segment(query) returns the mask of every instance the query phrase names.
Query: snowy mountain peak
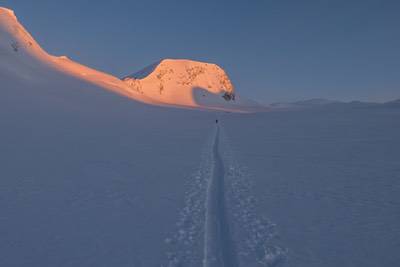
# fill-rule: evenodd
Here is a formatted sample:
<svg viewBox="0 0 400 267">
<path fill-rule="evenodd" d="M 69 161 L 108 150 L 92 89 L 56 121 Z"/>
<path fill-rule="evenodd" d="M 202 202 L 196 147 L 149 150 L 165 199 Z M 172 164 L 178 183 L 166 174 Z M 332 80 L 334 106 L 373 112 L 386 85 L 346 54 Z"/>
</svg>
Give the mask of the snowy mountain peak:
<svg viewBox="0 0 400 267">
<path fill-rule="evenodd" d="M 0 15 L 6 15 L 10 16 L 14 18 L 16 18 L 14 11 L 11 9 L 3 7 L 0 7 Z"/>
<path fill-rule="evenodd" d="M 209 91 L 215 93 L 227 92 L 234 93 L 234 88 L 231 81 L 226 73 L 222 68 L 215 64 L 203 62 L 184 59 L 163 59 L 147 67 L 140 71 L 126 77 L 122 79 L 126 81 L 133 80 L 142 80 L 155 78 L 159 84 L 160 87 L 165 87 L 162 85 L 169 85 L 168 81 L 172 80 L 177 84 L 195 87 L 205 88 Z M 163 89 L 160 88 L 161 94 Z"/>
<path fill-rule="evenodd" d="M 177 84 L 202 87 L 214 93 L 218 93 L 225 92 L 234 93 L 234 88 L 227 74 L 222 68 L 215 64 L 203 62 L 184 59 L 164 59 L 149 66 L 138 72 L 123 78 L 124 81 L 135 80 L 139 80 L 155 78 L 160 84 L 160 86 L 164 85 L 168 85 L 168 81 L 172 80 Z"/>
<path fill-rule="evenodd" d="M 163 59 L 131 75 L 124 77 L 123 80 L 132 87 L 132 89 L 163 103 L 171 104 L 177 101 L 183 105 L 191 106 L 195 107 L 201 103 L 201 105 L 205 104 L 222 105 L 228 102 L 235 103 L 235 89 L 230 79 L 226 73 L 222 68 L 215 64 L 184 59 Z"/>
<path fill-rule="evenodd" d="M 14 35 L 16 37 L 20 37 L 21 29 L 23 29 L 22 25 L 20 25 L 15 14 L 13 10 L 6 8 L 0 7 L 0 32 L 3 36 L 6 32 L 10 35 Z M 1 43 L 3 43 L 3 40 L 1 40 Z"/>
<path fill-rule="evenodd" d="M 2 7 L 0 7 L 0 14 L 6 14 L 11 16 L 15 18 L 16 18 L 14 11 L 10 9 Z"/>
<path fill-rule="evenodd" d="M 11 54 L 18 57 L 20 61 L 26 62 L 33 58 L 40 59 L 41 62 L 45 58 L 50 57 L 40 46 L 31 35 L 18 20 L 13 10 L 6 8 L 0 7 L 0 48 L 3 52 L 4 58 L 11 50 Z M 10 64 L 7 65 L 10 67 Z"/>
</svg>

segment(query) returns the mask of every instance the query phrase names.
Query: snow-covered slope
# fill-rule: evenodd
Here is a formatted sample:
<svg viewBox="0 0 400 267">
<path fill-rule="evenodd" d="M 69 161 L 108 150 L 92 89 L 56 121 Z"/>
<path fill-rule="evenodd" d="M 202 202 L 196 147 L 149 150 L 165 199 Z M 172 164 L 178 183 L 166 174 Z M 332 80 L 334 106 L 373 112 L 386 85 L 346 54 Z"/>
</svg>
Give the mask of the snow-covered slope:
<svg viewBox="0 0 400 267">
<path fill-rule="evenodd" d="M 0 8 L 0 74 L 4 80 L 11 80 L 15 82 L 22 82 L 28 85 L 40 84 L 45 87 L 61 82 L 59 75 L 70 81 L 81 81 L 119 94 L 137 101 L 155 105 L 163 105 L 205 109 L 218 109 L 234 111 L 249 111 L 253 106 L 253 102 L 243 102 L 238 97 L 236 101 L 226 101 L 221 97 L 225 91 L 233 95 L 233 86 L 224 71 L 215 65 L 199 63 L 188 61 L 171 61 L 167 60 L 155 65 L 155 72 L 150 72 L 154 67 L 149 67 L 140 77 L 148 76 L 142 80 L 126 79 L 125 83 L 118 78 L 82 65 L 71 60 L 65 56 L 53 56 L 46 53 L 34 39 L 18 21 L 13 11 L 5 8 Z M 182 90 L 182 87 L 192 86 L 191 90 Z M 218 98 L 209 97 L 218 95 Z M 180 86 L 174 87 L 175 83 Z M 188 72 L 185 77 L 184 72 Z M 174 76 L 171 71 L 175 72 Z"/>
<path fill-rule="evenodd" d="M 131 98 L 143 102 L 153 104 L 153 102 L 132 90 L 124 83 L 117 78 L 107 74 L 82 65 L 71 60 L 65 56 L 56 57 L 46 53 L 34 39 L 19 22 L 13 11 L 5 8 L 0 8 L 0 53 L 1 57 L 0 66 L 0 75 L 9 77 L 10 79 L 19 80 L 33 85 L 38 83 L 47 84 L 54 82 L 54 73 L 60 74 L 73 80 L 78 80 L 86 82 Z"/>
<path fill-rule="evenodd" d="M 177 104 L 183 106 L 198 108 L 198 107 L 228 110 L 241 110 L 262 109 L 262 107 L 254 102 L 238 96 L 230 79 L 226 73 L 222 68 L 215 64 L 182 59 L 165 59 L 151 65 L 136 73 L 123 78 L 124 81 L 136 91 L 154 100 L 167 104 Z"/>
</svg>

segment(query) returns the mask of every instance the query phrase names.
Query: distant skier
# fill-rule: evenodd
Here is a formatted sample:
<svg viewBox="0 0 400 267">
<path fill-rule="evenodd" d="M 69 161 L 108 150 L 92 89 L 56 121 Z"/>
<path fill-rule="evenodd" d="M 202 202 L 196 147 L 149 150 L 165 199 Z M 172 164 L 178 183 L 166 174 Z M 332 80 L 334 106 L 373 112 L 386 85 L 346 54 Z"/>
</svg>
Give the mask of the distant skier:
<svg viewBox="0 0 400 267">
<path fill-rule="evenodd" d="M 216 119 L 216 124 L 218 124 L 218 119 Z"/>
</svg>

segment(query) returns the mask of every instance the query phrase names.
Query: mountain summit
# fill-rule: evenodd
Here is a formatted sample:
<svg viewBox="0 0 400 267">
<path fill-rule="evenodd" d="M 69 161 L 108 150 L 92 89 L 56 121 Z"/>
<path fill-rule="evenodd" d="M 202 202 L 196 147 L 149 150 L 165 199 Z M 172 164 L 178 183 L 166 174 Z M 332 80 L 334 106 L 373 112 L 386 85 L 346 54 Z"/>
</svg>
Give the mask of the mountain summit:
<svg viewBox="0 0 400 267">
<path fill-rule="evenodd" d="M 168 104 L 180 103 L 182 105 L 195 107 L 198 106 L 204 106 L 216 108 L 223 108 L 239 106 L 244 104 L 242 99 L 236 97 L 234 86 L 225 71 L 216 64 L 182 59 L 165 59 L 149 66 L 138 72 L 123 78 L 124 81 L 136 91 L 152 99 Z"/>
</svg>

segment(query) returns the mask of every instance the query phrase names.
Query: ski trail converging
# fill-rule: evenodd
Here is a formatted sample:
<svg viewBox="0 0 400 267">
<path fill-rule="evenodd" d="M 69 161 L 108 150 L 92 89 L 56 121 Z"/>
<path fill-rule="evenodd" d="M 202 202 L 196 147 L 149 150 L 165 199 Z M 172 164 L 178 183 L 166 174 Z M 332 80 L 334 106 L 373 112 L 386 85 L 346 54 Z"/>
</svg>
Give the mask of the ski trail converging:
<svg viewBox="0 0 400 267">
<path fill-rule="evenodd" d="M 204 251 L 204 257 L 203 266 L 206 267 L 225 267 L 223 266 L 233 267 L 237 266 L 235 253 L 231 236 L 225 200 L 225 183 L 224 179 L 225 173 L 224 165 L 219 152 L 219 126 L 217 126 L 214 141 L 212 154 L 213 160 L 213 167 L 212 176 L 209 181 L 206 198 L 205 230 Z"/>
<path fill-rule="evenodd" d="M 198 169 L 187 178 L 188 186 L 185 194 L 184 205 L 179 215 L 176 232 L 164 239 L 168 248 L 166 254 L 166 263 L 162 267 L 201 266 L 206 267 L 221 267 L 256 266 L 275 267 L 282 266 L 286 260 L 288 251 L 279 239 L 276 225 L 263 215 L 258 213 L 257 200 L 252 191 L 252 173 L 236 159 L 229 139 L 221 125 L 217 122 L 216 126 L 206 139 L 201 155 L 201 160 Z"/>
</svg>

